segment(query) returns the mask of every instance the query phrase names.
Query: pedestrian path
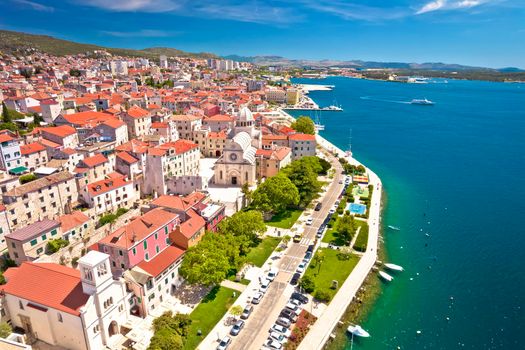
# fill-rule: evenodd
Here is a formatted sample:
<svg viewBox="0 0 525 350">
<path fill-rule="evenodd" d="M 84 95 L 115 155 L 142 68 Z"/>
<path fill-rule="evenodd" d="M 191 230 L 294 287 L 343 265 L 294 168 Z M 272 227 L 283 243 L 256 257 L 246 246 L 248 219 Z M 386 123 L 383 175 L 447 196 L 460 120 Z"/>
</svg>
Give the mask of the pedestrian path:
<svg viewBox="0 0 525 350">
<path fill-rule="evenodd" d="M 246 288 L 247 286 L 243 284 L 236 282 L 228 280 L 223 280 L 220 285 L 224 287 L 236 290 L 242 293 Z"/>
</svg>

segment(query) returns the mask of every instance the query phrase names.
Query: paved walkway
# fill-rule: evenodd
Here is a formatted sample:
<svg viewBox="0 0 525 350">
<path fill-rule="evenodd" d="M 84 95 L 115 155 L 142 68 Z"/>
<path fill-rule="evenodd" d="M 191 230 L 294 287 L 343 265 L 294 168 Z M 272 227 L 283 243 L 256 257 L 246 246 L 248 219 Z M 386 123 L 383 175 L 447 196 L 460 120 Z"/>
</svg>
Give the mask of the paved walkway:
<svg viewBox="0 0 525 350">
<path fill-rule="evenodd" d="M 370 181 L 374 188 L 372 196 L 369 220 L 369 235 L 367 245 L 367 249 L 354 269 L 341 287 L 339 291 L 323 313 L 312 327 L 299 346 L 298 350 L 313 350 L 322 349 L 326 343 L 336 325 L 342 317 L 348 306 L 355 296 L 374 264 L 377 258 L 377 248 L 379 233 L 380 209 L 382 190 L 381 182 L 378 176 L 370 170 L 368 170 Z"/>
<path fill-rule="evenodd" d="M 220 285 L 224 287 L 236 290 L 242 293 L 246 288 L 247 286 L 243 284 L 228 280 L 223 280 Z"/>
</svg>

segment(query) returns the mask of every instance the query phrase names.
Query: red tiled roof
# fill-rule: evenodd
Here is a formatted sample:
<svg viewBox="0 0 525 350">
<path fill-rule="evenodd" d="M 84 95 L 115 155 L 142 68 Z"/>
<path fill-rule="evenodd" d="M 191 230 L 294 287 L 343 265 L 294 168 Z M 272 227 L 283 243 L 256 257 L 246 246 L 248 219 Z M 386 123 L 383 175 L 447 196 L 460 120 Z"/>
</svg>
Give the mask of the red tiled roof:
<svg viewBox="0 0 525 350">
<path fill-rule="evenodd" d="M 38 304 L 77 316 L 80 315 L 80 310 L 86 303 L 90 296 L 83 293 L 82 285 L 80 277 L 80 271 L 75 269 L 51 263 L 38 263 L 24 262 L 20 267 L 8 269 L 5 274 L 9 281 L 2 288 L 3 292 L 29 301 Z"/>
<path fill-rule="evenodd" d="M 204 227 L 206 223 L 204 219 L 196 213 L 193 209 L 189 209 L 186 213 L 189 215 L 189 219 L 184 222 L 180 224 L 180 231 L 186 238 L 190 238 L 194 235 Z"/>
<path fill-rule="evenodd" d="M 0 134 L 0 142 L 6 142 L 14 140 L 14 138 L 7 134 Z"/>
<path fill-rule="evenodd" d="M 91 219 L 88 219 L 90 218 L 80 211 L 77 210 L 70 214 L 66 214 L 59 217 L 58 219 L 60 222 L 62 232 L 66 232 L 87 222 Z"/>
<path fill-rule="evenodd" d="M 234 118 L 228 115 L 224 115 L 218 114 L 210 117 L 204 118 L 203 122 L 233 122 L 234 120 Z"/>
<path fill-rule="evenodd" d="M 146 110 L 145 110 L 138 106 L 135 105 L 133 106 L 127 110 L 126 114 L 133 118 L 143 118 L 149 116 L 149 112 Z"/>
<path fill-rule="evenodd" d="M 109 119 L 101 123 L 115 129 L 125 125 L 126 124 L 122 121 L 118 119 Z"/>
<path fill-rule="evenodd" d="M 63 137 L 61 138 L 66 137 L 70 135 L 76 134 L 76 129 L 71 126 L 67 125 L 63 125 L 61 126 L 41 128 L 40 127 L 40 131 L 48 133 L 56 136 Z"/>
<path fill-rule="evenodd" d="M 140 268 L 152 276 L 155 277 L 159 275 L 176 261 L 182 257 L 185 251 L 177 247 L 173 246 L 169 246 L 166 248 L 152 259 L 148 261 L 144 260 L 137 265 Z"/>
<path fill-rule="evenodd" d="M 139 161 L 137 159 L 128 153 L 126 152 L 118 152 L 116 156 L 123 161 L 128 164 L 133 164 Z"/>
<path fill-rule="evenodd" d="M 185 211 L 188 209 L 187 203 L 184 201 L 182 197 L 170 195 L 162 195 L 152 201 L 151 204 L 156 206 Z"/>
<path fill-rule="evenodd" d="M 295 133 L 297 134 L 292 134 L 287 137 L 291 140 L 308 141 L 315 141 L 315 135 L 305 134 L 299 133 Z"/>
<path fill-rule="evenodd" d="M 35 142 L 33 143 L 32 143 L 20 146 L 21 154 L 23 155 L 27 155 L 35 153 L 42 151 L 45 151 L 46 149 L 41 143 Z"/>
<path fill-rule="evenodd" d="M 152 233 L 167 225 L 170 222 L 176 219 L 178 215 L 174 213 L 164 210 L 161 208 L 156 208 L 133 220 L 126 225 L 118 229 L 109 235 L 99 241 L 99 243 L 113 245 L 127 249 L 139 243 Z"/>
<path fill-rule="evenodd" d="M 176 153 L 176 154 L 180 154 L 185 153 L 193 149 L 198 148 L 197 144 L 191 141 L 182 139 L 173 142 L 165 143 L 156 148 L 166 150 L 174 148 Z"/>
<path fill-rule="evenodd" d="M 108 160 L 103 154 L 99 153 L 95 155 L 90 157 L 84 158 L 82 161 L 87 167 L 92 168 L 99 165 L 104 163 L 108 161 Z"/>
<path fill-rule="evenodd" d="M 82 112 L 70 114 L 62 114 L 63 118 L 68 122 L 72 124 L 81 126 L 88 125 L 97 125 L 105 121 L 116 117 L 107 113 L 91 111 L 86 111 Z"/>
<path fill-rule="evenodd" d="M 87 186 L 90 196 L 94 197 L 116 189 L 122 187 L 131 183 L 130 181 L 126 181 L 125 178 L 113 178 L 111 179 L 106 179 L 98 181 L 92 183 Z"/>
</svg>

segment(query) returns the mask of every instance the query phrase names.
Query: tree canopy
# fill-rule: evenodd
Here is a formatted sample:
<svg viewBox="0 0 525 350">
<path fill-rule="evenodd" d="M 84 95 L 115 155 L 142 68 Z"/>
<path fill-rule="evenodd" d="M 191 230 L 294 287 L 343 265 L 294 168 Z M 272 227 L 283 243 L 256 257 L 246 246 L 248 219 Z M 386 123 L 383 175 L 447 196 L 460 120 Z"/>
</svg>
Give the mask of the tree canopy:
<svg viewBox="0 0 525 350">
<path fill-rule="evenodd" d="M 256 244 L 259 240 L 259 236 L 265 232 L 266 228 L 262 215 L 260 212 L 253 210 L 241 211 L 236 213 L 230 217 L 223 220 L 219 223 L 218 232 L 224 235 L 230 235 L 234 237 L 239 249 L 239 254 L 246 255 L 250 247 Z"/>
<path fill-rule="evenodd" d="M 341 237 L 343 237 L 346 241 L 350 241 L 355 232 L 355 229 L 354 220 L 353 216 L 346 212 L 343 216 L 339 218 L 337 226 L 337 230 Z"/>
<path fill-rule="evenodd" d="M 301 116 L 296 119 L 296 121 L 291 124 L 291 128 L 298 132 L 306 134 L 311 134 L 311 135 L 315 134 L 315 126 L 313 121 L 310 117 L 306 116 Z"/>
<path fill-rule="evenodd" d="M 278 213 L 287 209 L 288 207 L 298 205 L 300 198 L 298 189 L 286 175 L 280 173 L 277 175 L 269 178 L 256 189 L 253 194 L 253 201 L 252 203 L 253 207 L 265 213 Z"/>
<path fill-rule="evenodd" d="M 318 164 L 316 165 L 312 158 L 317 158 L 315 157 L 304 157 L 291 163 L 282 170 L 284 173 L 296 187 L 299 192 L 300 198 L 299 205 L 304 206 L 308 205 L 321 189 L 321 183 L 317 180 L 318 172 L 323 168 Z"/>
</svg>

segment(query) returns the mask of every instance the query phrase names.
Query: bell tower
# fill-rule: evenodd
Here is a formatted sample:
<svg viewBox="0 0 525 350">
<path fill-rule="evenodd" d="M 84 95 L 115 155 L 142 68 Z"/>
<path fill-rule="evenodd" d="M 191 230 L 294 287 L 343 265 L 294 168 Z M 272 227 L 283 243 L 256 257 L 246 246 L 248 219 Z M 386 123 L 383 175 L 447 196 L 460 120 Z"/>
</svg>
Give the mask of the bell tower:
<svg viewBox="0 0 525 350">
<path fill-rule="evenodd" d="M 93 295 L 102 290 L 112 283 L 112 276 L 109 261 L 109 255 L 96 251 L 90 251 L 78 261 L 79 268 L 81 275 L 82 287 L 85 294 Z"/>
</svg>

